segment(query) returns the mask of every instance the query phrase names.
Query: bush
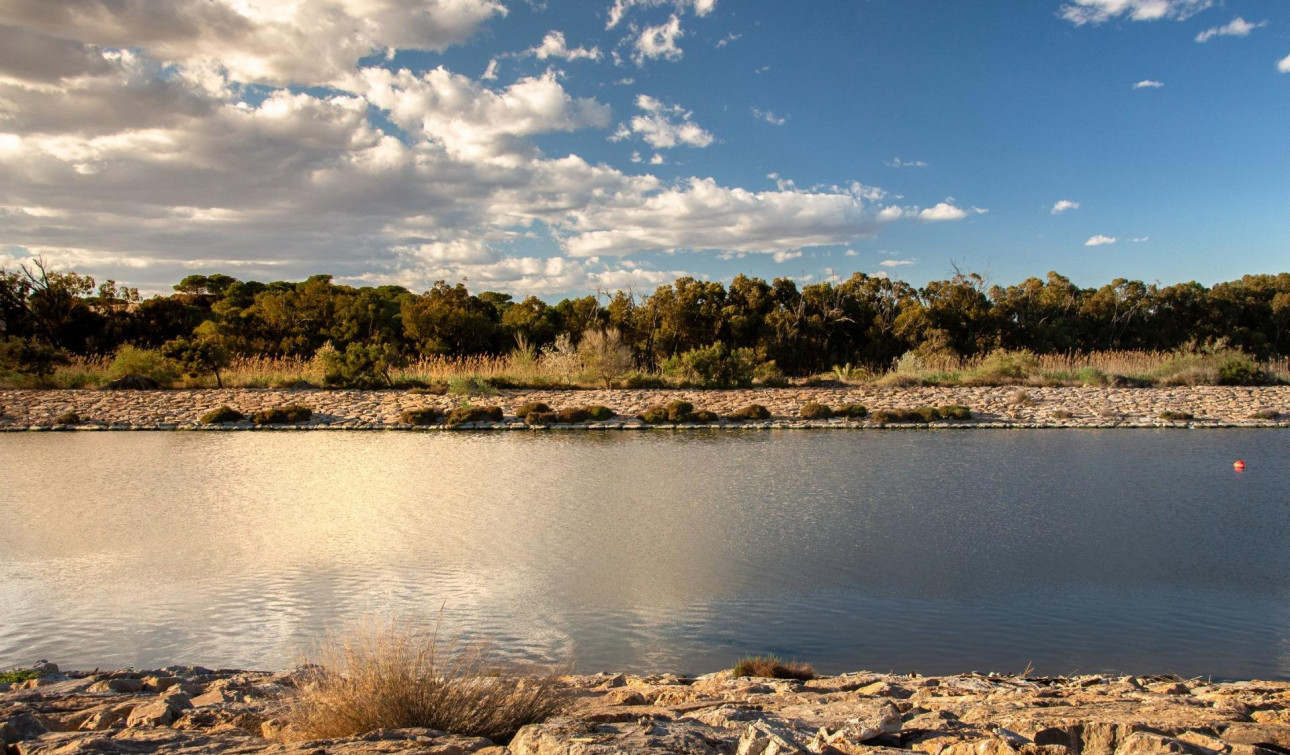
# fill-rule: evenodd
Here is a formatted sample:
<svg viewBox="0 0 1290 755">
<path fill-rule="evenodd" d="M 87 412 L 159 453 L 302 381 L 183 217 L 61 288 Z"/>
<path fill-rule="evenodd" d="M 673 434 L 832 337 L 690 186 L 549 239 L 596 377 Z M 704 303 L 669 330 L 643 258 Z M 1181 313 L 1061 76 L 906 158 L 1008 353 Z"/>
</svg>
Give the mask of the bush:
<svg viewBox="0 0 1290 755">
<path fill-rule="evenodd" d="M 543 402 L 528 402 L 517 407 L 515 411 L 516 417 L 526 417 L 532 413 L 549 413 L 553 411 L 550 406 Z"/>
<path fill-rule="evenodd" d="M 564 408 L 555 413 L 558 422 L 566 424 L 574 424 L 588 421 L 593 418 L 591 412 L 586 408 Z"/>
<path fill-rule="evenodd" d="M 617 416 L 615 411 L 605 406 L 599 405 L 594 405 L 586 408 L 586 410 L 590 415 L 591 419 L 597 421 L 606 421 L 612 419 Z"/>
<path fill-rule="evenodd" d="M 12 372 L 42 378 L 52 374 L 56 365 L 68 363 L 67 355 L 60 350 L 35 338 L 27 339 L 11 336 L 0 340 L 0 372 Z"/>
<path fill-rule="evenodd" d="M 68 411 L 60 414 L 54 420 L 55 424 L 64 425 L 77 425 L 82 424 L 83 421 L 80 415 L 74 411 Z"/>
<path fill-rule="evenodd" d="M 745 657 L 736 662 L 732 672 L 735 677 L 752 677 L 782 679 L 793 679 L 805 681 L 817 678 L 812 665 L 795 661 L 785 662 L 772 655 L 767 656 L 751 656 Z"/>
<path fill-rule="evenodd" d="M 403 410 L 400 415 L 400 422 L 416 426 L 427 426 L 436 424 L 443 415 L 442 411 L 433 407 L 423 407 L 423 408 Z"/>
<path fill-rule="evenodd" d="M 302 688 L 289 713 L 287 730 L 304 740 L 344 738 L 376 730 L 424 727 L 464 736 L 485 737 L 500 745 L 509 741 L 521 727 L 545 720 L 566 710 L 567 698 L 559 691 L 557 675 L 550 673 L 524 675 L 488 656 L 482 646 L 439 641 L 437 634 L 427 636 L 393 624 L 369 625 L 349 637 L 327 641 L 311 660 L 319 667 L 314 682 Z"/>
<path fill-rule="evenodd" d="M 694 412 L 693 404 L 687 401 L 681 400 L 676 400 L 669 403 L 666 407 L 668 419 L 673 422 L 686 422 L 691 420 Z"/>
<path fill-rule="evenodd" d="M 728 419 L 736 421 L 757 421 L 770 419 L 772 415 L 766 407 L 758 404 L 752 404 L 726 416 Z"/>
<path fill-rule="evenodd" d="M 1229 353 L 1220 360 L 1217 367 L 1218 375 L 1218 384 L 1223 385 L 1259 385 L 1267 382 L 1267 376 L 1249 356 L 1241 353 Z"/>
<path fill-rule="evenodd" d="M 1281 416 L 1280 412 L 1274 409 L 1264 408 L 1255 411 L 1251 416 L 1252 419 L 1256 419 L 1273 420 L 1277 419 Z"/>
<path fill-rule="evenodd" d="M 118 349 L 113 360 L 108 369 L 108 377 L 113 380 L 130 376 L 140 376 L 150 379 L 163 386 L 171 385 L 177 378 L 179 373 L 175 365 L 158 351 L 142 349 L 129 345 L 124 345 Z"/>
<path fill-rule="evenodd" d="M 1049 416 L 1054 419 L 1070 419 L 1074 416 L 1072 412 L 1063 409 L 1059 409 L 1051 412 Z"/>
<path fill-rule="evenodd" d="M 972 415 L 971 411 L 967 406 L 954 404 L 942 406 L 937 409 L 940 418 L 948 420 L 968 420 L 972 419 Z"/>
<path fill-rule="evenodd" d="M 393 345 L 385 343 L 350 343 L 343 352 L 332 349 L 320 350 L 324 367 L 324 386 L 363 389 L 372 389 L 393 386 L 392 370 L 407 366 L 408 360 Z"/>
<path fill-rule="evenodd" d="M 244 415 L 240 412 L 226 405 L 221 406 L 209 412 L 202 416 L 200 422 L 205 425 L 231 423 L 238 422 L 244 419 Z"/>
<path fill-rule="evenodd" d="M 871 416 L 873 421 L 881 424 L 898 423 L 930 423 L 943 418 L 941 412 L 936 408 L 924 406 L 911 409 L 887 409 L 874 411 Z M 967 407 L 956 407 L 965 410 Z M 970 411 L 967 417 L 960 418 L 970 418 Z"/>
<path fill-rule="evenodd" d="M 456 427 L 469 422 L 501 422 L 503 418 L 502 408 L 496 406 L 476 407 L 465 405 L 453 409 L 447 416 L 446 422 L 449 427 Z"/>
<path fill-rule="evenodd" d="M 436 383 L 427 385 L 414 387 L 407 392 L 414 395 L 432 395 L 439 396 L 446 395 L 449 391 L 449 385 L 446 383 Z"/>
<path fill-rule="evenodd" d="M 1023 381 L 1038 369 L 1039 362 L 1037 356 L 1028 350 L 1016 351 L 995 350 L 988 355 L 980 366 L 967 375 L 964 382 L 971 384 L 1005 384 Z"/>
<path fill-rule="evenodd" d="M 833 410 L 826 405 L 816 402 L 811 402 L 802 406 L 799 410 L 799 414 L 802 419 L 811 420 L 815 420 L 828 419 L 834 416 Z"/>
<path fill-rule="evenodd" d="M 646 373 L 635 373 L 628 376 L 623 382 L 626 388 L 633 389 L 659 389 L 668 387 L 667 381 L 660 376 Z"/>
<path fill-rule="evenodd" d="M 689 421 L 696 423 L 705 424 L 715 423 L 720 421 L 720 416 L 715 412 L 708 410 L 699 410 L 692 414 Z"/>
<path fill-rule="evenodd" d="M 550 411 L 531 411 L 522 416 L 524 420 L 529 426 L 540 426 L 552 424 L 560 420 L 558 413 Z"/>
<path fill-rule="evenodd" d="M 661 424 L 669 421 L 668 412 L 667 408 L 662 406 L 652 406 L 645 409 L 641 414 L 637 415 L 639 419 L 648 424 Z"/>
<path fill-rule="evenodd" d="M 298 405 L 287 405 L 287 406 L 265 409 L 255 412 L 251 417 L 251 421 L 258 425 L 287 424 L 297 424 L 307 422 L 312 418 L 312 409 Z"/>
<path fill-rule="evenodd" d="M 1034 406 L 1036 402 L 1031 394 L 1023 389 L 1018 389 L 1009 393 L 1006 400 L 1007 405 L 1018 407 L 1030 407 Z"/>
<path fill-rule="evenodd" d="M 4 672 L 0 672 L 0 684 L 16 684 L 41 677 L 41 673 L 33 669 L 21 669 Z"/>
<path fill-rule="evenodd" d="M 1186 421 L 1194 419 L 1194 415 L 1192 413 L 1172 410 L 1165 410 L 1158 415 L 1160 419 L 1168 421 Z"/>
<path fill-rule="evenodd" d="M 221 370 L 230 364 L 230 356 L 225 348 L 213 339 L 205 338 L 184 338 L 180 337 L 166 342 L 161 349 L 161 353 L 176 364 L 186 377 L 197 379 L 211 373 L 216 378 L 217 387 L 222 388 Z"/>
<path fill-rule="evenodd" d="M 459 376 L 450 379 L 448 385 L 448 392 L 457 395 L 469 396 L 474 395 L 482 395 L 491 396 L 497 394 L 497 389 L 489 380 L 475 375 Z"/>
<path fill-rule="evenodd" d="M 753 376 L 754 381 L 762 386 L 776 388 L 788 386 L 788 381 L 782 370 L 778 366 L 774 360 L 770 360 L 760 364 L 755 368 Z"/>
<path fill-rule="evenodd" d="M 756 369 L 755 352 L 749 348 L 731 349 L 719 341 L 710 346 L 697 348 L 671 358 L 664 363 L 663 370 L 665 374 L 673 375 L 706 388 L 748 387 L 752 384 Z"/>
<path fill-rule="evenodd" d="M 868 416 L 868 409 L 864 405 L 856 403 L 849 403 L 843 405 L 836 410 L 835 415 L 851 419 L 860 419 Z"/>
<path fill-rule="evenodd" d="M 592 329 L 585 330 L 577 350 L 579 361 L 584 372 L 603 384 L 606 389 L 610 388 L 615 379 L 632 370 L 634 363 L 631 350 L 624 342 L 618 329 L 611 327 L 604 330 Z"/>
<path fill-rule="evenodd" d="M 1077 371 L 1075 374 L 1076 379 L 1084 386 L 1094 386 L 1098 387 L 1107 385 L 1111 379 L 1102 371 L 1098 369 L 1090 367 L 1086 367 Z"/>
</svg>

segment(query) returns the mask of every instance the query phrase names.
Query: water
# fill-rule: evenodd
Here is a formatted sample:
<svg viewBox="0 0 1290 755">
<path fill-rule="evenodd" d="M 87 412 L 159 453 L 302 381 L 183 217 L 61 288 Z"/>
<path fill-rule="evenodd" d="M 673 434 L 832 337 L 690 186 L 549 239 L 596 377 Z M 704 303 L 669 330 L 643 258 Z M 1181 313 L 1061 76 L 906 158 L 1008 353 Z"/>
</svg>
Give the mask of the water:
<svg viewBox="0 0 1290 755">
<path fill-rule="evenodd" d="M 749 652 L 772 652 L 813 662 L 820 670 L 1021 671 L 1030 663 L 1038 673 L 1113 671 L 1290 679 L 1290 433 L 1278 431 L 979 431 L 668 433 L 67 433 L 0 436 L 0 668 L 46 658 L 72 668 L 150 667 L 176 663 L 276 669 L 295 663 L 327 630 L 343 630 L 374 614 L 432 625 L 442 608 L 444 630 L 488 638 L 508 656 L 571 662 L 579 670 L 712 671 Z"/>
</svg>

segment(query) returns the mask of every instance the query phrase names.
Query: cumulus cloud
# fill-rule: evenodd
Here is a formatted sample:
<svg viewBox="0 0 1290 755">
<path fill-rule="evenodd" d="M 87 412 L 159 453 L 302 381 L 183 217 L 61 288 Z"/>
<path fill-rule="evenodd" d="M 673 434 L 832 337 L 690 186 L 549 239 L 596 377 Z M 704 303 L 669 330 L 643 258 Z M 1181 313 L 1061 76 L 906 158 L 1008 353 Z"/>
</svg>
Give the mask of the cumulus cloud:
<svg viewBox="0 0 1290 755">
<path fill-rule="evenodd" d="M 271 84 L 326 84 L 355 67 L 365 56 L 397 49 L 442 50 L 474 35 L 482 23 L 508 12 L 500 0 L 168 0 L 162 3 L 149 0 L 7 0 L 0 12 L 0 23 L 94 46 L 121 48 L 146 48 L 154 58 L 200 69 L 217 69 L 239 82 Z"/>
<path fill-rule="evenodd" d="M 906 211 L 906 214 L 921 222 L 937 222 L 958 221 L 967 217 L 971 214 L 985 214 L 988 210 L 976 207 L 965 209 L 956 206 L 952 198 L 931 207 L 919 210 Z"/>
<path fill-rule="evenodd" d="M 1278 70 L 1282 73 L 1290 73 L 1290 55 L 1287 55 L 1285 58 L 1281 59 L 1277 65 Z"/>
<path fill-rule="evenodd" d="M 916 260 L 892 259 L 885 259 L 878 264 L 885 268 L 892 268 L 916 265 Z"/>
<path fill-rule="evenodd" d="M 662 59 L 675 62 L 683 58 L 683 51 L 675 41 L 685 34 L 681 29 L 679 17 L 673 14 L 666 23 L 655 26 L 646 26 L 635 40 L 632 60 L 639 68 L 648 60 Z"/>
<path fill-rule="evenodd" d="M 898 168 L 918 168 L 927 167 L 929 164 L 921 160 L 903 160 L 898 157 L 896 157 L 891 160 L 884 163 L 887 167 Z"/>
<path fill-rule="evenodd" d="M 1051 209 L 1051 214 L 1056 215 L 1071 210 L 1076 210 L 1080 209 L 1080 202 L 1063 199 L 1056 202 Z"/>
<path fill-rule="evenodd" d="M 701 17 L 706 16 L 714 10 L 716 5 L 716 0 L 615 0 L 608 12 L 606 29 L 611 29 L 617 26 L 623 19 L 626 13 L 635 8 L 659 7 L 666 5 L 671 5 L 680 13 L 688 10 Z"/>
<path fill-rule="evenodd" d="M 1060 13 L 1062 17 L 1078 26 L 1086 24 L 1099 24 L 1113 19 L 1128 18 L 1134 21 L 1152 21 L 1165 19 L 1184 20 L 1213 6 L 1215 0 L 1076 0 L 1061 6 Z"/>
<path fill-rule="evenodd" d="M 1196 36 L 1195 41 L 1199 43 L 1203 43 L 1217 36 L 1246 37 L 1254 30 L 1268 25 L 1267 20 L 1256 23 L 1251 23 L 1238 16 L 1226 25 L 1219 26 L 1204 30 Z"/>
<path fill-rule="evenodd" d="M 703 148 L 712 144 L 715 138 L 692 120 L 692 113 L 677 105 L 668 105 L 648 95 L 639 95 L 635 104 L 645 114 L 635 116 L 626 123 L 622 124 L 610 139 L 617 141 L 636 135 L 655 149 L 665 149 L 680 146 Z"/>
<path fill-rule="evenodd" d="M 1085 246 L 1097 246 L 1115 244 L 1118 240 L 1114 237 L 1098 234 L 1090 238 L 1085 242 Z"/>
<path fill-rule="evenodd" d="M 1142 80 L 1135 83 L 1132 88 L 1136 90 L 1147 88 L 1161 88 L 1165 86 L 1163 82 L 1147 79 L 1149 80 Z"/>
<path fill-rule="evenodd" d="M 563 32 L 554 30 L 547 34 L 541 43 L 528 51 L 539 60 L 554 58 L 570 62 L 581 59 L 592 60 L 599 60 L 602 56 L 598 47 L 586 48 L 582 47 L 568 48 Z"/>
<path fill-rule="evenodd" d="M 788 118 L 777 116 L 773 111 L 764 111 L 756 107 L 752 107 L 751 112 L 755 118 L 777 126 L 781 126 L 787 124 Z"/>
</svg>

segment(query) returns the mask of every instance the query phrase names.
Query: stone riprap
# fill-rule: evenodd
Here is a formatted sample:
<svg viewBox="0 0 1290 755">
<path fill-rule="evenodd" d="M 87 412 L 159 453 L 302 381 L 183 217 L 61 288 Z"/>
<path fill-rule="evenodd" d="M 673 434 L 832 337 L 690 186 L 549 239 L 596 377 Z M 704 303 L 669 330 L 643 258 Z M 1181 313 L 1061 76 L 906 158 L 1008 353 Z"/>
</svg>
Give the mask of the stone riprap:
<svg viewBox="0 0 1290 755">
<path fill-rule="evenodd" d="M 719 390 L 504 390 L 489 396 L 433 396 L 410 391 L 302 390 L 248 389 L 150 391 L 36 390 L 0 390 L 0 431 L 64 429 L 91 430 L 253 429 L 251 421 L 204 427 L 199 418 L 224 404 L 249 416 L 256 411 L 295 403 L 313 409 L 312 420 L 289 428 L 361 430 L 413 429 L 399 419 L 402 411 L 427 407 L 449 410 L 467 401 L 476 406 L 500 405 L 506 414 L 501 423 L 466 423 L 461 429 L 527 429 L 523 419 L 513 414 L 524 403 L 541 401 L 556 409 L 603 404 L 622 415 L 615 420 L 578 425 L 598 429 L 630 429 L 648 427 L 634 417 L 648 407 L 683 400 L 723 416 L 754 403 L 763 405 L 773 414 L 771 420 L 746 422 L 723 421 L 697 427 L 802 428 L 870 428 L 882 426 L 871 419 L 803 420 L 800 407 L 813 401 L 834 407 L 856 402 L 874 410 L 962 404 L 972 409 L 973 420 L 935 423 L 937 427 L 1290 427 L 1290 386 L 1238 387 L 1098 388 L 934 387 L 905 388 L 849 387 Z M 1192 420 L 1161 420 L 1164 412 L 1192 414 Z M 80 416 L 77 424 L 59 424 L 59 418 L 70 411 Z M 1256 418 L 1259 411 L 1278 413 L 1274 418 Z M 417 429 L 443 428 L 442 424 Z"/>
<path fill-rule="evenodd" d="M 170 667 L 160 670 L 51 674 L 0 692 L 0 736 L 9 755 L 217 755 L 384 755 L 398 753 L 425 755 L 605 755 L 615 753 L 710 755 L 785 755 L 789 753 L 907 755 L 1285 755 L 1290 751 L 1290 682 L 1214 682 L 1198 679 L 1123 676 L 1029 677 L 970 674 L 936 677 L 859 672 L 804 681 L 733 677 L 729 671 L 701 676 L 607 674 L 564 677 L 557 686 L 569 705 L 560 717 L 521 728 L 509 743 L 424 728 L 381 729 L 346 738 L 308 741 L 292 728 L 289 713 L 293 697 L 315 671 L 274 673 Z"/>
</svg>

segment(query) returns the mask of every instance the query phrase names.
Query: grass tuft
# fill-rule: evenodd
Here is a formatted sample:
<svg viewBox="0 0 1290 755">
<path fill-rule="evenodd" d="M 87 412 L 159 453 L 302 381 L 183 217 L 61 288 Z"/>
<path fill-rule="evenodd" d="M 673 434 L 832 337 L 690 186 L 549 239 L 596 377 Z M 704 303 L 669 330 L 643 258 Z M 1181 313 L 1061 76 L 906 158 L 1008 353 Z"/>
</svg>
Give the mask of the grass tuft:
<svg viewBox="0 0 1290 755">
<path fill-rule="evenodd" d="M 795 679 L 804 681 L 816 678 L 816 673 L 811 665 L 796 661 L 785 662 L 773 655 L 765 656 L 747 656 L 738 660 L 734 666 L 732 674 L 736 677 L 752 677 L 782 679 Z"/>
<path fill-rule="evenodd" d="M 252 422 L 258 425 L 283 424 L 297 424 L 308 422 L 312 416 L 312 409 L 304 406 L 292 404 L 280 407 L 265 409 L 255 412 L 251 417 Z"/>
<path fill-rule="evenodd" d="M 244 419 L 244 414 L 226 405 L 221 406 L 207 413 L 201 417 L 200 422 L 205 425 L 229 423 L 233 423 L 238 422 Z"/>
<path fill-rule="evenodd" d="M 828 419 L 834 416 L 834 412 L 829 406 L 815 402 L 810 402 L 800 407 L 799 414 L 802 419 L 809 420 L 813 420 Z"/>
<path fill-rule="evenodd" d="M 443 415 L 442 411 L 433 407 L 422 407 L 424 408 L 410 409 L 401 412 L 400 417 L 401 422 L 416 426 L 427 426 L 436 424 Z"/>
</svg>

